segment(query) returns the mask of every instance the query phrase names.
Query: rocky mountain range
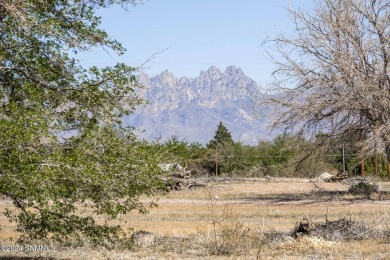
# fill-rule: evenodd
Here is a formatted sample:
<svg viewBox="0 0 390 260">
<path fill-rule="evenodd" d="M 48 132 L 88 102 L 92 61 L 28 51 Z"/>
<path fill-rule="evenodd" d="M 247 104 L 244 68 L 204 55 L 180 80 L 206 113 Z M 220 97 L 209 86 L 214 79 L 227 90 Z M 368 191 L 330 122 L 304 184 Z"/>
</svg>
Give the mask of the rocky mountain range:
<svg viewBox="0 0 390 260">
<path fill-rule="evenodd" d="M 138 81 L 145 86 L 140 95 L 148 101 L 147 105 L 136 110 L 134 115 L 124 117 L 124 123 L 145 131 L 141 136 L 148 139 L 154 139 L 160 137 L 164 140 L 176 135 L 180 140 L 184 139 L 190 142 L 199 142 L 204 144 L 213 138 L 219 122 L 223 123 L 231 133 L 234 140 L 247 144 L 256 144 L 260 140 L 269 139 L 269 130 L 267 126 L 267 120 L 264 115 L 267 108 L 262 107 L 257 104 L 262 95 L 257 83 L 245 75 L 241 68 L 234 66 L 228 66 L 224 72 L 213 66 L 202 72 L 195 78 L 184 77 L 176 78 L 168 69 L 153 77 L 143 73 L 138 76 Z"/>
</svg>

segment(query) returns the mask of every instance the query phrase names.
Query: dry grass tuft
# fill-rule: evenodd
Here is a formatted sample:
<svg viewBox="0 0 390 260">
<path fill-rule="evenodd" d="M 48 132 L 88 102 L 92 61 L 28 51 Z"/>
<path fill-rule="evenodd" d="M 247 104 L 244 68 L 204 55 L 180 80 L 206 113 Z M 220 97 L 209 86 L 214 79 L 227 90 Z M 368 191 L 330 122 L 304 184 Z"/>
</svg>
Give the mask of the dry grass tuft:
<svg viewBox="0 0 390 260">
<path fill-rule="evenodd" d="M 140 234 L 138 238 L 133 237 L 129 243 L 134 243 L 135 247 L 131 250 L 117 248 L 112 251 L 75 243 L 59 247 L 55 251 L 32 254 L 25 252 L 0 252 L 0 257 L 50 257 L 58 259 L 191 259 L 224 259 L 228 258 L 239 259 L 390 259 L 390 220 L 389 201 L 383 199 L 386 194 L 377 198 L 373 196 L 369 199 L 357 199 L 348 193 L 348 185 L 340 183 L 320 183 L 321 193 L 313 192 L 313 184 L 301 181 L 279 179 L 265 182 L 261 180 L 242 180 L 214 182 L 208 184 L 206 188 L 178 191 L 174 191 L 159 200 L 159 207 L 152 209 L 146 216 L 133 213 L 121 217 L 128 222 L 123 224 L 123 230 L 133 230 L 129 234 Z M 17 233 L 13 232 L 14 224 L 9 225 L 0 214 L 0 223 L 3 227 L 0 234 L 0 244 L 14 244 Z M 310 221 L 310 235 L 293 239 L 294 226 L 304 218 Z M 390 184 L 380 183 L 379 193 L 389 192 Z M 13 206 L 0 200 L 0 208 Z"/>
<path fill-rule="evenodd" d="M 294 249 L 307 250 L 312 249 L 321 250 L 325 250 L 330 248 L 337 244 L 340 244 L 340 242 L 332 241 L 328 241 L 322 238 L 309 236 L 304 236 L 296 239 L 286 239 L 286 241 L 281 243 L 281 244 L 276 246 L 276 248 L 281 249 Z"/>
<path fill-rule="evenodd" d="M 230 221 L 225 223 L 220 223 L 216 228 L 207 233 L 201 232 L 198 236 L 198 242 L 201 246 L 205 255 L 223 255 L 227 256 L 236 255 L 240 255 L 245 254 L 254 248 L 259 248 L 263 246 L 266 242 L 263 236 L 247 227 L 238 221 Z"/>
</svg>

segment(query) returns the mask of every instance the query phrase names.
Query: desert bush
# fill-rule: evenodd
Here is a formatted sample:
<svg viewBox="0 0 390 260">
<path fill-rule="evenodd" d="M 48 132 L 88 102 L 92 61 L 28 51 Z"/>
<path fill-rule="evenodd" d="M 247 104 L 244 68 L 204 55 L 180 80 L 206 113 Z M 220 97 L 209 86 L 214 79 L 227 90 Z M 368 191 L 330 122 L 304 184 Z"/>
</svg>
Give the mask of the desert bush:
<svg viewBox="0 0 390 260">
<path fill-rule="evenodd" d="M 139 231 L 135 232 L 134 232 L 131 237 L 133 241 L 131 242 L 134 244 L 138 246 L 139 247 L 148 247 L 154 245 L 155 243 L 156 238 L 154 234 L 150 232 L 142 230 Z"/>
<path fill-rule="evenodd" d="M 349 191 L 351 194 L 356 195 L 363 195 L 367 197 L 368 198 L 370 197 L 372 193 L 374 193 L 378 192 L 379 187 L 378 186 L 376 183 L 365 181 L 367 180 L 363 180 L 355 184 L 350 186 Z"/>
</svg>

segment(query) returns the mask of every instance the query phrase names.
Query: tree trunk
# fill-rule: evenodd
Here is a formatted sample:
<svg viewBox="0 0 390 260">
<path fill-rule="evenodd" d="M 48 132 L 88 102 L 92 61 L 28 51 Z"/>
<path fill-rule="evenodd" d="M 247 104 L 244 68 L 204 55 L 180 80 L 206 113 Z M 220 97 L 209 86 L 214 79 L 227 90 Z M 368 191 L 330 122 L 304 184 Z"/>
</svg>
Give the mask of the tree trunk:
<svg viewBox="0 0 390 260">
<path fill-rule="evenodd" d="M 218 150 L 218 142 L 216 142 L 216 168 L 215 177 L 219 176 L 218 175 L 218 155 L 219 157 Z"/>
<path fill-rule="evenodd" d="M 387 175 L 390 176 L 390 143 L 389 145 L 385 145 L 385 151 L 387 158 Z"/>
<path fill-rule="evenodd" d="M 387 165 L 387 175 L 390 176 L 390 162 L 388 162 Z"/>
</svg>

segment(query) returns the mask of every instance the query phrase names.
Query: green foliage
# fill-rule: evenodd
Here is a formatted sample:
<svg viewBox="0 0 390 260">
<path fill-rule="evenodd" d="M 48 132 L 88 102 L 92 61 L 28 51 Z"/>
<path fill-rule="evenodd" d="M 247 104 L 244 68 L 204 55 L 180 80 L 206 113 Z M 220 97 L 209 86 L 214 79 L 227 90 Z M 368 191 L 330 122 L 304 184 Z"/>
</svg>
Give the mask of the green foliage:
<svg viewBox="0 0 390 260">
<path fill-rule="evenodd" d="M 313 143 L 298 136 L 285 134 L 281 134 L 275 138 L 272 142 L 268 141 L 263 141 L 259 143 L 258 148 L 260 155 L 261 165 L 261 169 L 264 175 L 290 177 L 312 177 L 330 167 L 321 156 L 321 150 Z"/>
<path fill-rule="evenodd" d="M 80 66 L 75 58 L 71 58 L 68 54 L 88 50 L 99 45 L 113 50 L 122 55 L 124 48 L 100 29 L 100 18 L 95 15 L 96 8 L 109 6 L 116 1 L 81 1 L 5 0 L 0 2 L 0 193 L 13 200 L 16 210 L 7 210 L 6 215 L 15 222 L 23 240 L 51 238 L 63 241 L 73 238 L 88 238 L 91 243 L 109 246 L 120 240 L 121 234 L 120 226 L 111 226 L 107 223 L 97 223 L 94 217 L 100 215 L 115 218 L 132 210 L 146 212 L 148 206 L 139 201 L 139 196 L 155 194 L 163 183 L 155 176 L 162 174 L 157 166 L 158 150 L 143 142 L 137 141 L 130 130 L 122 128 L 120 119 L 124 114 L 128 114 L 143 101 L 137 97 L 134 90 L 139 87 L 135 81 L 134 68 L 121 64 L 100 69 L 96 67 L 86 69 Z M 91 214 L 80 215 L 80 208 L 89 208 Z M 123 5 L 137 3 L 132 0 L 122 0 Z"/>
<path fill-rule="evenodd" d="M 250 146 L 233 142 L 229 132 L 220 122 L 218 129 L 221 129 L 209 143 L 207 146 L 209 150 L 208 169 L 210 174 L 215 173 L 215 146 L 216 140 L 222 140 L 217 136 L 225 136 L 220 133 L 229 133 L 225 135 L 229 141 L 220 142 L 224 144 L 218 147 L 218 157 L 220 174 L 233 176 L 237 175 L 244 176 L 263 176 L 267 175 L 274 176 L 291 176 L 312 177 L 319 173 L 333 167 L 321 155 L 321 150 L 317 148 L 315 144 L 297 136 L 285 134 L 281 134 L 271 141 L 262 141 L 256 146 Z"/>
<path fill-rule="evenodd" d="M 260 151 L 263 156 L 262 161 L 264 167 L 268 168 L 274 165 L 279 165 L 288 162 L 289 158 L 294 154 L 292 145 L 291 147 L 292 141 L 288 135 L 284 134 L 278 136 L 271 142 L 264 141 L 259 144 L 260 148 Z"/>
<path fill-rule="evenodd" d="M 257 156 L 259 155 L 256 147 L 247 146 L 240 143 L 231 143 L 224 146 L 219 150 L 219 169 L 222 174 L 229 176 L 242 175 L 240 176 L 248 175 L 248 171 L 254 167 L 259 166 L 260 162 L 259 158 Z M 215 171 L 215 167 L 213 170 Z"/>
<path fill-rule="evenodd" d="M 385 153 L 381 153 L 379 154 L 370 156 L 370 157 L 365 160 L 365 172 L 369 174 L 374 175 L 375 173 L 375 164 L 376 166 L 377 175 L 380 177 L 387 177 L 388 173 L 387 172 L 387 158 Z"/>
<path fill-rule="evenodd" d="M 225 146 L 229 145 L 234 144 L 234 142 L 230 133 L 226 127 L 226 125 L 225 127 L 221 121 L 218 126 L 213 139 L 207 144 L 207 148 L 211 149 L 215 149 L 216 145 L 221 146 Z"/>
<path fill-rule="evenodd" d="M 235 176 L 258 177 L 266 176 L 301 177 L 314 177 L 325 171 L 330 171 L 335 169 L 332 163 L 334 156 L 324 156 L 325 151 L 315 142 L 307 141 L 300 137 L 286 134 L 281 134 L 271 141 L 262 141 L 256 146 L 251 146 L 236 142 L 230 139 L 222 145 L 218 146 L 218 175 L 223 176 Z M 211 144 L 213 140 L 210 141 L 207 148 L 202 147 L 199 143 L 191 143 L 184 141 L 179 141 L 177 137 L 173 137 L 164 143 L 159 145 L 161 151 L 166 151 L 162 161 L 168 163 L 181 162 L 182 166 L 187 165 L 193 175 L 208 175 L 215 176 L 216 167 L 216 149 Z"/>
<path fill-rule="evenodd" d="M 362 149 L 358 146 L 359 142 L 359 135 L 351 133 L 347 133 L 335 140 L 330 138 L 324 134 L 317 135 L 317 139 L 319 143 L 325 143 L 321 149 L 328 155 L 325 159 L 330 164 L 341 173 L 343 170 L 343 155 L 342 150 L 344 146 L 345 169 L 348 174 L 353 175 L 361 175 Z M 372 153 L 364 158 L 364 165 L 365 175 L 375 175 L 375 171 L 378 177 L 383 177 L 387 176 L 387 161 L 386 154 L 378 152 L 376 155 Z"/>
<path fill-rule="evenodd" d="M 200 157 L 204 154 L 205 150 L 201 144 L 196 142 L 190 143 L 184 140 L 180 141 L 177 136 L 173 136 L 162 144 L 158 146 L 161 146 L 161 150 L 165 151 L 166 155 L 163 160 L 166 162 L 178 162 L 182 161 L 184 163 L 194 160 Z"/>
<path fill-rule="evenodd" d="M 352 194 L 355 195 L 363 195 L 368 198 L 369 198 L 372 193 L 374 193 L 378 192 L 379 188 L 377 184 L 368 182 L 366 181 L 361 181 L 356 184 L 352 185 L 351 185 L 348 191 Z"/>
</svg>

